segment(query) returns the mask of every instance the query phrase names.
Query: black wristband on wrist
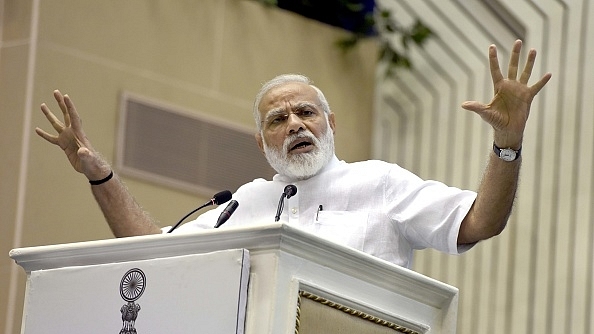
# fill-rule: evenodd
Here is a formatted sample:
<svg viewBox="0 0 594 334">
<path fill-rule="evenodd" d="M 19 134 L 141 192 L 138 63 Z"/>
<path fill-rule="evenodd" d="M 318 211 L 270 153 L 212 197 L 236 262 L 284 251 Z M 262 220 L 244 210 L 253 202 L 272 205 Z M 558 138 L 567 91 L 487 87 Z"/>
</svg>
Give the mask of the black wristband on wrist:
<svg viewBox="0 0 594 334">
<path fill-rule="evenodd" d="M 113 173 L 113 169 L 108 176 L 100 180 L 89 180 L 89 183 L 92 185 L 99 185 L 104 183 L 108 181 L 112 178 L 114 174 Z"/>
</svg>

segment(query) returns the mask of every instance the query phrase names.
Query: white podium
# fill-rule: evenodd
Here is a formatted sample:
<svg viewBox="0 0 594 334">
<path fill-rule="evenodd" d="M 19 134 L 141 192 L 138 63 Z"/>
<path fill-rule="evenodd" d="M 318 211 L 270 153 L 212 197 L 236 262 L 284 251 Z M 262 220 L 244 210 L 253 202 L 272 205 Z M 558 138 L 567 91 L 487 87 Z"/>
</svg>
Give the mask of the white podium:
<svg viewBox="0 0 594 334">
<path fill-rule="evenodd" d="M 285 224 L 268 224 L 208 230 L 193 233 L 156 235 L 14 249 L 9 254 L 28 274 L 22 326 L 22 333 L 122 333 L 214 333 L 278 334 L 283 333 L 455 333 L 459 292 L 456 288 L 350 248 L 341 246 Z"/>
</svg>

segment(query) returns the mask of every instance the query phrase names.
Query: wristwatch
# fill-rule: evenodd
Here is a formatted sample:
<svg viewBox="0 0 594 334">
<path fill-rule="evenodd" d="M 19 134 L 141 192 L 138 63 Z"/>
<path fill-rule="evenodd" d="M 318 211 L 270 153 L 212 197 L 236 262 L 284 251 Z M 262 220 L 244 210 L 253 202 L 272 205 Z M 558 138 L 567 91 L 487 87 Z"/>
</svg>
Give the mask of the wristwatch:
<svg viewBox="0 0 594 334">
<path fill-rule="evenodd" d="M 496 155 L 503 160 L 509 162 L 517 160 L 521 155 L 521 146 L 519 150 L 515 150 L 511 148 L 502 148 L 504 149 L 497 147 L 494 142 L 493 145 L 493 150 Z"/>
</svg>

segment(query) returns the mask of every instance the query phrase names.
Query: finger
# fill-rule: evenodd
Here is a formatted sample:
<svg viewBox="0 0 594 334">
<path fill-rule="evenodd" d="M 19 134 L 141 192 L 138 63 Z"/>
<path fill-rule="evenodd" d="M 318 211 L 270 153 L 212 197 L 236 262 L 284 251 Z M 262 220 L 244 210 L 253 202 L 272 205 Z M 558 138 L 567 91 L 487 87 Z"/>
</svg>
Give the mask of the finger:
<svg viewBox="0 0 594 334">
<path fill-rule="evenodd" d="M 49 134 L 43 130 L 39 128 L 36 128 L 35 131 L 37 134 L 49 142 L 53 144 L 58 145 L 58 138 Z"/>
<path fill-rule="evenodd" d="M 65 105 L 67 109 L 70 122 L 70 123 L 74 130 L 80 130 L 82 123 L 82 121 L 79 116 L 77 112 L 73 102 L 70 97 L 66 94 L 65 96 L 64 94 L 64 99 Z"/>
<path fill-rule="evenodd" d="M 59 106 L 63 114 L 64 119 L 64 123 L 66 127 L 70 127 L 70 125 L 71 121 L 69 116 L 67 107 L 64 100 L 64 97 L 59 90 L 54 90 L 54 97 L 58 103 Z"/>
<path fill-rule="evenodd" d="M 520 83 L 525 84 L 527 84 L 531 75 L 535 61 L 536 57 L 536 50 L 532 48 L 529 52 L 527 61 L 524 69 L 521 75 L 520 79 Z"/>
<path fill-rule="evenodd" d="M 489 62 L 491 75 L 494 86 L 503 79 L 503 76 L 499 66 L 499 63 L 497 54 L 497 50 L 495 45 L 491 45 L 489 48 Z"/>
<path fill-rule="evenodd" d="M 77 154 L 80 159 L 84 161 L 89 161 L 93 158 L 89 149 L 81 145 L 77 151 Z"/>
<path fill-rule="evenodd" d="M 481 113 L 488 107 L 484 104 L 480 103 L 476 101 L 466 101 L 460 106 L 463 108 L 467 110 L 472 111 L 477 113 Z"/>
<path fill-rule="evenodd" d="M 536 83 L 530 87 L 530 90 L 533 96 L 534 96 L 546 85 L 552 76 L 552 74 L 551 73 L 547 73 Z"/>
<path fill-rule="evenodd" d="M 71 120 L 71 128 L 75 131 L 76 135 L 76 139 L 78 147 L 85 147 L 92 151 L 91 143 L 87 139 L 82 127 L 82 121 L 71 98 L 70 98 L 68 94 L 64 95 L 64 99 L 68 112 L 69 116 Z"/>
<path fill-rule="evenodd" d="M 50 110 L 44 102 L 41 106 L 41 109 L 44 114 L 54 129 L 59 133 L 63 130 L 64 126 L 60 120 L 56 118 L 56 117 Z"/>
<path fill-rule="evenodd" d="M 517 76 L 518 68 L 519 61 L 522 44 L 521 40 L 516 40 L 512 48 L 511 56 L 510 58 L 508 70 L 508 79 L 512 80 L 516 80 Z"/>
</svg>

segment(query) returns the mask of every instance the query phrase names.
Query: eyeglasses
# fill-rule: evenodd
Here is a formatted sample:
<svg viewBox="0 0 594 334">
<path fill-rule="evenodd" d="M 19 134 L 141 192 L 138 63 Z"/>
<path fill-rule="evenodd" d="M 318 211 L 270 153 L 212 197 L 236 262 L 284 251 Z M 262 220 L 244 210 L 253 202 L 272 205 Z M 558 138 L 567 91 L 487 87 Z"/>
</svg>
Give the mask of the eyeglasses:
<svg viewBox="0 0 594 334">
<path fill-rule="evenodd" d="M 273 110 L 267 113 L 266 118 L 261 122 L 265 130 L 275 131 L 286 125 L 290 115 L 292 114 L 297 116 L 300 120 L 305 121 L 310 121 L 320 117 L 322 112 L 318 110 L 314 104 L 307 103 L 303 103 L 296 106 L 292 111 L 288 112 L 285 110 Z"/>
</svg>

